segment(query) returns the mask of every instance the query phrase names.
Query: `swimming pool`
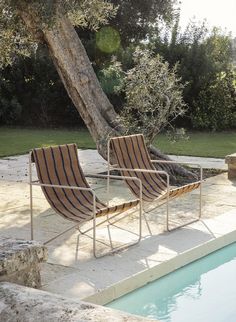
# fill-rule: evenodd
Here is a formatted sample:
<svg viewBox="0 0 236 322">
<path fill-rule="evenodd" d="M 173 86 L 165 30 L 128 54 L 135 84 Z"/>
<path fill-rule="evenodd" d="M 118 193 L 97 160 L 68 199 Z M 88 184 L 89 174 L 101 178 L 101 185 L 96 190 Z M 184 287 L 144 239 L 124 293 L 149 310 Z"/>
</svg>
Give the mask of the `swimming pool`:
<svg viewBox="0 0 236 322">
<path fill-rule="evenodd" d="M 181 268 L 122 297 L 106 305 L 106 306 L 131 313 L 166 322 L 236 322 L 236 242 L 207 256 Z"/>
</svg>

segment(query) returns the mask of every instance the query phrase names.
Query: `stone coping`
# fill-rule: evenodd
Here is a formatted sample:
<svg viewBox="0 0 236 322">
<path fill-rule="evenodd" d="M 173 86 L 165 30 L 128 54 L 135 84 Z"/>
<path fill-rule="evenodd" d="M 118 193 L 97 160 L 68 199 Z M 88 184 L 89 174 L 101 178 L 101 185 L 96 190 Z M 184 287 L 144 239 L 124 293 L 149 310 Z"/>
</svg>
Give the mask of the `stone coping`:
<svg viewBox="0 0 236 322">
<path fill-rule="evenodd" d="M 83 298 L 83 300 L 92 303 L 103 305 L 107 304 L 118 298 L 139 288 L 182 267 L 195 261 L 232 243 L 236 242 L 236 230 L 233 231 L 202 244 L 187 251 L 183 252 L 183 253 L 153 267 L 136 274 L 135 274 L 130 277 L 110 286 L 105 289 L 90 296 Z"/>
<path fill-rule="evenodd" d="M 152 320 L 115 310 L 92 304 L 83 302 L 79 300 L 68 298 L 43 291 L 33 289 L 10 283 L 0 283 L 0 321 L 45 322 L 83 322 L 87 321 L 106 322 L 130 322 L 153 321 Z"/>
</svg>

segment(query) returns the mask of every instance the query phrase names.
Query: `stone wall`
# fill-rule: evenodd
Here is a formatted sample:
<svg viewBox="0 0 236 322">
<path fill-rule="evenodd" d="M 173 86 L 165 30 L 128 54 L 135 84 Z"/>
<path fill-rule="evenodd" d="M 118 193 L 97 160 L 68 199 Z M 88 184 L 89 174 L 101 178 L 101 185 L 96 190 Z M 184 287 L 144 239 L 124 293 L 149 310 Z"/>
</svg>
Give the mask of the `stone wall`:
<svg viewBox="0 0 236 322">
<path fill-rule="evenodd" d="M 9 283 L 0 283 L 0 321 L 15 322 L 83 322 L 89 321 L 98 322 L 131 322 L 152 321 L 147 319 L 96 305 L 83 302 L 76 299 L 68 298 L 31 288 Z"/>
<path fill-rule="evenodd" d="M 35 241 L 15 240 L 17 239 L 2 238 L 0 241 L 0 282 L 6 281 L 23 285 L 38 288 L 41 286 L 40 268 L 40 263 L 46 261 L 47 257 L 47 251 L 46 247 Z"/>
</svg>

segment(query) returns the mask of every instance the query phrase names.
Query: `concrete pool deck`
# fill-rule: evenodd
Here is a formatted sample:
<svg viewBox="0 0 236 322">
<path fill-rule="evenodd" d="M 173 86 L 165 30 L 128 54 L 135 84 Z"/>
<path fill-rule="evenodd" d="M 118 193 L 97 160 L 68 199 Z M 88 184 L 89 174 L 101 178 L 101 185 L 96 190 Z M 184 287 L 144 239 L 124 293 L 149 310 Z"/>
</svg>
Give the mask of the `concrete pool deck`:
<svg viewBox="0 0 236 322">
<path fill-rule="evenodd" d="M 78 233 L 74 230 L 55 240 L 48 245 L 49 255 L 48 263 L 43 264 L 42 274 L 43 290 L 68 296 L 89 300 L 96 303 L 103 304 L 152 279 L 160 276 L 229 243 L 236 241 L 236 182 L 226 179 L 228 174 L 224 173 L 206 180 L 203 185 L 203 215 L 202 220 L 186 227 L 172 232 L 164 232 L 165 214 L 165 208 L 161 207 L 157 210 L 152 211 L 147 217 L 152 231 L 143 222 L 143 237 L 140 244 L 111 256 L 95 259 L 92 254 L 92 240 L 86 236 L 80 237 L 78 254 L 76 250 L 77 238 Z M 0 162 L 0 237 L 30 238 L 29 211 L 29 187 L 26 181 L 27 157 L 13 157 L 7 164 L 2 158 Z M 41 242 L 72 225 L 54 213 L 49 207 L 39 188 L 34 188 L 35 230 L 35 239 Z M 197 215 L 199 202 L 199 191 L 195 191 L 171 203 L 171 215 L 176 223 Z M 111 228 L 114 244 L 136 239 L 135 231 L 137 224 L 136 213 L 133 213 L 117 226 Z M 86 172 L 95 173 L 106 170 L 106 163 L 103 159 L 96 155 L 96 151 L 79 151 L 79 156 Z M 132 197 L 126 187 L 120 181 L 114 183 L 112 191 L 112 202 L 123 201 Z M 106 197 L 105 182 L 93 179 L 89 181 L 96 190 L 97 195 L 102 199 Z M 97 235 L 103 241 L 108 238 L 107 228 L 100 228 Z M 223 166 L 224 161 L 220 159 L 219 166 Z M 103 243 L 100 249 L 104 249 Z M 94 295 L 99 292 L 100 296 Z"/>
</svg>

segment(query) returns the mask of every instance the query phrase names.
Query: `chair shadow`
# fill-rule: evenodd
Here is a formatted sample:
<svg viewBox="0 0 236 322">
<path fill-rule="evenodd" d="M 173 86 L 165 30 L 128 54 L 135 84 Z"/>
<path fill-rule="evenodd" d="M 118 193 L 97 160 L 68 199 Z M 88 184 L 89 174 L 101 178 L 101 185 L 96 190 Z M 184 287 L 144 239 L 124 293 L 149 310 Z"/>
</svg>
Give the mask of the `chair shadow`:
<svg viewBox="0 0 236 322">
<path fill-rule="evenodd" d="M 85 284 L 89 287 L 94 288 L 103 288 L 128 278 L 132 275 L 148 269 L 175 256 L 212 239 L 211 233 L 185 227 L 169 233 L 163 233 L 156 235 L 152 235 L 146 234 L 138 245 L 134 246 L 110 256 L 106 256 L 99 259 L 93 258 L 92 247 L 92 241 L 87 236 L 81 236 L 84 240 L 82 243 L 82 249 L 76 252 L 77 233 L 73 230 L 68 232 L 51 243 L 47 245 L 49 253 L 48 263 L 47 269 L 52 269 L 53 264 L 61 272 L 60 279 L 57 274 L 51 274 L 50 278 L 46 279 L 44 284 L 49 284 L 51 288 L 59 289 L 58 283 L 63 276 L 63 286 L 66 282 L 67 288 L 67 294 L 73 293 L 76 285 Z M 36 206 L 34 223 L 35 227 L 35 240 L 41 242 L 73 224 L 65 220 L 55 213 L 49 208 L 39 214 Z M 8 217 L 6 225 L 1 227 L 1 236 L 7 238 L 30 239 L 30 226 L 29 219 L 26 224 L 26 218 L 30 219 L 29 210 L 25 208 L 23 209 L 18 208 L 16 213 L 16 209 L 12 209 L 10 213 L 5 214 L 0 218 Z M 121 231 L 120 236 L 123 237 L 124 233 Z M 105 280 L 99 277 L 106 276 Z M 135 233 L 131 229 L 131 235 Z M 12 214 L 12 220 L 9 218 Z"/>
</svg>

